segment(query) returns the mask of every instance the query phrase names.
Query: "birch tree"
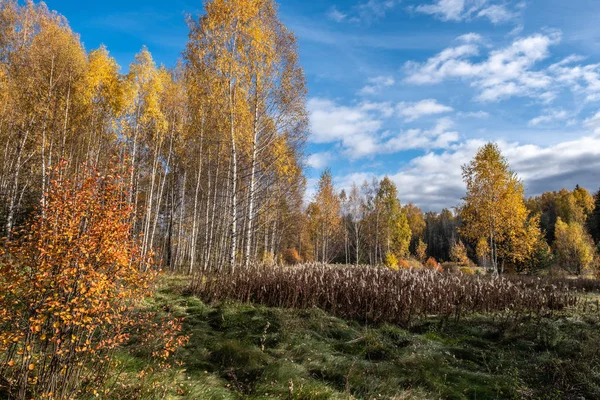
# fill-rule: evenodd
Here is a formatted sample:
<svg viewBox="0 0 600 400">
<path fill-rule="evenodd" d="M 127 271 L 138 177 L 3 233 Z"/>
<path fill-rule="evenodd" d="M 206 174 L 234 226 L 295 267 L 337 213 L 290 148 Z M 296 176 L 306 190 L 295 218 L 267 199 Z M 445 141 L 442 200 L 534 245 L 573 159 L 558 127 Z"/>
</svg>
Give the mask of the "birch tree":
<svg viewBox="0 0 600 400">
<path fill-rule="evenodd" d="M 527 212 L 523 197 L 523 185 L 514 172 L 510 170 L 508 162 L 502 155 L 497 145 L 493 143 L 488 143 L 480 149 L 474 159 L 462 168 L 463 172 L 463 178 L 467 188 L 467 194 L 463 199 L 464 203 L 459 210 L 463 223 L 459 233 L 479 245 L 480 252 L 487 254 L 491 269 L 497 274 L 503 272 L 504 263 L 516 254 L 510 252 L 511 247 L 517 247 L 517 241 L 526 236 L 524 232 L 526 228 L 527 218 Z"/>
</svg>

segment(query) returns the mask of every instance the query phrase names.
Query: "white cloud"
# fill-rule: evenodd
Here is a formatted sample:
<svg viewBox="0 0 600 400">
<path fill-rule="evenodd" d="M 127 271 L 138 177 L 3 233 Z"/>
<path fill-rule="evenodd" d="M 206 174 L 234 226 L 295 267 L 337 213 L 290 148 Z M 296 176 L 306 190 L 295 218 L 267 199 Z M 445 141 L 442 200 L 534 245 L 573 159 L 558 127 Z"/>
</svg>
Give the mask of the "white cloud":
<svg viewBox="0 0 600 400">
<path fill-rule="evenodd" d="M 489 117 L 490 115 L 488 112 L 480 110 L 480 111 L 465 112 L 461 112 L 457 113 L 457 116 L 461 118 L 467 118 L 484 119 Z"/>
<path fill-rule="evenodd" d="M 524 7 L 524 3 L 519 3 L 509 6 L 509 3 L 504 2 L 500 3 L 494 3 L 489 0 L 436 0 L 432 3 L 418 6 L 414 9 L 419 12 L 431 15 L 443 21 L 451 21 L 458 22 L 471 20 L 477 18 L 487 18 L 494 24 L 499 24 L 508 22 L 519 18 Z"/>
<path fill-rule="evenodd" d="M 320 153 L 311 154 L 307 159 L 307 165 L 314 169 L 322 169 L 329 165 L 329 164 L 335 157 L 329 152 L 322 152 Z"/>
<path fill-rule="evenodd" d="M 510 21 L 517 17 L 517 14 L 513 12 L 508 10 L 505 5 L 495 5 L 490 6 L 483 9 L 477 13 L 478 17 L 486 17 L 494 24 L 499 24 Z"/>
<path fill-rule="evenodd" d="M 357 6 L 360 17 L 364 20 L 380 18 L 384 17 L 386 13 L 394 8 L 399 4 L 400 4 L 400 0 L 369 0 Z"/>
<path fill-rule="evenodd" d="M 577 184 L 592 190 L 598 186 L 597 173 L 600 168 L 600 137 L 583 137 L 546 147 L 520 144 L 516 142 L 499 142 L 499 146 L 513 169 L 524 182 L 526 196 L 538 195 L 546 191 L 560 190 L 562 188 L 572 188 Z M 411 160 L 409 164 L 389 176 L 398 186 L 400 199 L 405 203 L 412 202 L 426 210 L 439 211 L 443 208 L 452 208 L 458 205 L 465 193 L 465 187 L 462 180 L 461 167 L 472 159 L 479 148 L 485 144 L 485 140 L 473 139 L 452 146 L 441 153 L 431 152 Z M 338 177 L 335 181 L 344 182 L 351 187 L 353 175 Z M 358 183 L 375 175 L 363 172 L 354 181 Z M 376 179 L 384 177 L 377 174 Z"/>
<path fill-rule="evenodd" d="M 308 109 L 310 114 L 311 132 L 312 130 L 311 140 L 316 143 L 333 143 L 340 144 L 346 155 L 352 158 L 358 158 L 377 152 L 377 134 L 383 125 L 382 117 L 389 114 L 389 105 L 384 103 L 366 103 L 351 107 L 338 105 L 330 100 L 318 98 L 308 100 Z"/>
<path fill-rule="evenodd" d="M 564 121 L 571 118 L 571 114 L 567 111 L 563 109 L 549 109 L 544 111 L 546 112 L 539 116 L 534 118 L 529 121 L 528 125 L 533 127 L 541 125 L 545 125 L 550 124 L 555 122 Z"/>
<path fill-rule="evenodd" d="M 522 33 L 524 29 L 524 25 L 523 24 L 519 24 L 513 28 L 509 33 L 508 36 L 517 36 L 521 34 Z"/>
<path fill-rule="evenodd" d="M 433 15 L 445 21 L 459 21 L 464 19 L 469 16 L 470 12 L 466 8 L 466 4 L 465 0 L 437 0 L 435 3 L 417 6 L 416 11 Z"/>
<path fill-rule="evenodd" d="M 347 17 L 347 14 L 345 14 L 341 12 L 334 6 L 333 6 L 328 13 L 327 16 L 331 19 L 339 23 L 344 21 Z"/>
<path fill-rule="evenodd" d="M 412 129 L 402 130 L 398 133 L 384 129 L 385 122 L 394 116 L 398 110 L 406 116 L 407 120 L 414 120 L 420 116 L 438 114 L 452 110 L 451 108 L 440 104 L 433 100 L 427 100 L 407 106 L 395 107 L 388 103 L 364 102 L 351 106 L 341 106 L 330 100 L 318 98 L 313 98 L 308 101 L 312 134 L 310 138 L 313 143 L 330 144 L 338 146 L 347 158 L 357 159 L 379 154 L 388 154 L 411 149 L 422 149 L 445 148 L 458 140 L 459 136 L 457 132 L 452 130 L 454 123 L 450 118 L 440 118 L 432 129 Z M 325 161 L 320 154 L 311 156 L 308 160 L 308 164 L 316 168 L 323 165 Z"/>
<path fill-rule="evenodd" d="M 479 43 L 484 41 L 484 38 L 479 34 L 471 32 L 460 36 L 456 38 L 456 41 L 459 41 L 465 43 Z"/>
<path fill-rule="evenodd" d="M 529 145 L 520 145 L 516 143 L 502 144 L 502 149 L 512 167 L 524 181 L 527 195 L 537 195 L 550 190 L 558 190 L 562 188 L 573 188 L 577 183 L 592 190 L 598 185 L 596 171 L 600 170 L 600 138 L 588 136 L 563 142 L 552 146 L 544 147 Z"/>
<path fill-rule="evenodd" d="M 550 66 L 548 70 L 554 77 L 556 82 L 569 88 L 575 93 L 583 96 L 586 101 L 590 102 L 600 100 L 600 64 L 590 64 L 586 65 L 580 64 L 576 64 L 585 58 L 576 55 L 572 55 L 559 62 Z"/>
<path fill-rule="evenodd" d="M 491 51 L 486 58 L 480 62 L 472 62 L 470 58 L 479 55 L 479 49 L 477 45 L 470 43 L 446 49 L 422 63 L 409 62 L 404 65 L 408 75 L 405 82 L 415 84 L 429 84 L 438 83 L 448 79 L 461 79 L 470 81 L 471 85 L 479 89 L 477 100 L 485 102 L 495 102 L 515 96 L 537 97 L 544 96 L 547 101 L 553 99 L 548 92 L 553 79 L 544 71 L 538 71 L 532 70 L 536 63 L 545 59 L 549 56 L 549 48 L 560 41 L 560 34 L 554 33 L 548 35 L 537 34 L 516 40 L 510 45 L 502 49 Z"/>
<path fill-rule="evenodd" d="M 600 134 L 600 111 L 594 115 L 584 121 L 584 126 L 590 129 L 596 134 Z"/>
<path fill-rule="evenodd" d="M 382 18 L 390 11 L 400 4 L 401 0 L 367 0 L 353 7 L 347 12 L 340 12 L 335 6 L 331 8 L 327 15 L 331 19 L 339 23 L 344 22 L 370 22 L 377 19 Z"/>
<path fill-rule="evenodd" d="M 376 94 L 382 90 L 383 88 L 393 86 L 395 83 L 395 79 L 391 76 L 376 76 L 378 77 L 369 78 L 367 82 L 369 83 L 359 91 L 359 94 L 364 95 L 372 95 Z"/>
<path fill-rule="evenodd" d="M 393 116 L 395 111 L 394 107 L 393 107 L 392 103 L 388 102 L 376 102 L 362 101 L 358 107 L 361 110 L 365 112 L 372 112 L 384 118 L 389 118 Z"/>
<path fill-rule="evenodd" d="M 312 177 L 314 178 L 308 178 L 306 184 L 306 189 L 304 195 L 304 200 L 305 204 L 307 204 L 314 200 L 317 190 L 318 183 L 319 179 L 316 177 Z"/>
<path fill-rule="evenodd" d="M 434 99 L 427 99 L 414 103 L 407 103 L 403 102 L 397 105 L 399 114 L 403 116 L 407 122 L 413 121 L 424 116 L 447 113 L 453 111 L 453 108 L 439 103 Z"/>
<path fill-rule="evenodd" d="M 374 174 L 366 172 L 355 172 L 353 173 L 334 177 L 334 183 L 337 189 L 341 191 L 343 188 L 348 193 L 351 189 L 354 183 L 355 184 L 360 187 L 365 181 L 370 182 L 375 176 Z"/>
<path fill-rule="evenodd" d="M 418 63 L 410 61 L 405 64 L 405 68 L 408 74 L 406 81 L 413 84 L 428 84 L 439 83 L 448 78 L 452 78 L 471 77 L 477 74 L 479 68 L 464 59 L 480 54 L 477 46 L 472 44 L 465 44 L 460 46 L 446 49 L 434 56 L 430 58 L 424 63 Z"/>
<path fill-rule="evenodd" d="M 451 130 L 455 124 L 450 118 L 443 118 L 438 120 L 435 126 L 431 130 L 411 129 L 402 132 L 398 135 L 388 140 L 382 147 L 382 152 L 394 153 L 396 152 L 414 149 L 443 149 L 447 148 L 453 143 L 457 142 L 459 138 L 458 132 Z"/>
</svg>

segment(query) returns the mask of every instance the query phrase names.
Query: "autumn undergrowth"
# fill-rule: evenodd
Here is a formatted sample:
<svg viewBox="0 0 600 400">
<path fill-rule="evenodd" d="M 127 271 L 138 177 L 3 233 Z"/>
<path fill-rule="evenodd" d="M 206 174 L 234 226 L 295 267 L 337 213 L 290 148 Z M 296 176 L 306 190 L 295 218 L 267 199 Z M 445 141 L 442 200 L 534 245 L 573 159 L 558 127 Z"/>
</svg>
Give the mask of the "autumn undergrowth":
<svg viewBox="0 0 600 400">
<path fill-rule="evenodd" d="M 154 267 L 152 254 L 143 252 L 132 232 L 133 209 L 127 201 L 127 186 L 117 173 L 101 174 L 96 168 L 85 166 L 78 175 L 68 178 L 63 173 L 68 163 L 61 162 L 50 174 L 50 184 L 39 213 L 23 228 L 13 232 L 11 237 L 0 240 L 0 397 L 18 400 L 39 399 L 78 399 L 90 397 L 109 397 L 112 389 L 119 384 L 121 361 L 114 355 L 126 347 L 130 354 L 143 356 L 148 365 L 139 371 L 139 380 L 156 370 L 167 371 L 173 368 L 172 354 L 188 339 L 181 333 L 182 321 L 167 310 L 154 311 L 141 305 L 153 295 L 158 271 Z M 165 387 L 156 381 L 156 389 Z"/>
<path fill-rule="evenodd" d="M 122 385 L 111 391 L 111 398 L 130 399 L 266 399 L 273 398 L 296 399 L 541 399 L 600 398 L 600 321 L 597 312 L 566 310 L 546 315 L 521 316 L 516 319 L 500 315 L 472 314 L 461 319 L 434 317 L 422 319 L 406 329 L 390 323 L 368 324 L 361 321 L 340 319 L 317 308 L 296 310 L 225 301 L 207 304 L 189 293 L 189 277 L 162 277 L 160 290 L 145 305 L 148 309 L 184 318 L 183 333 L 189 336 L 189 343 L 174 355 L 183 365 L 166 372 L 154 371 L 140 378 L 140 372 L 148 366 L 145 356 L 124 351 L 119 354 L 123 362 Z"/>
</svg>

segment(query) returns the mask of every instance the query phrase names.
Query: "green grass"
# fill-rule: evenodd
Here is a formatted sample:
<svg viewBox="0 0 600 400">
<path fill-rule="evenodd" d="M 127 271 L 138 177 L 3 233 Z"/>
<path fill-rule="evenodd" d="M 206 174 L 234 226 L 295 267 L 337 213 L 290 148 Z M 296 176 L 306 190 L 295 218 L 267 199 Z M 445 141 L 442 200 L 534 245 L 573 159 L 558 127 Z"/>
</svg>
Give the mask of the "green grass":
<svg viewBox="0 0 600 400">
<path fill-rule="evenodd" d="M 408 330 L 390 325 L 368 326 L 334 317 L 319 310 L 288 310 L 238 304 L 205 305 L 197 298 L 185 294 L 186 278 L 168 277 L 148 306 L 160 310 L 166 307 L 177 316 L 185 317 L 185 332 L 191 340 L 176 356 L 186 365 L 168 372 L 156 371 L 155 375 L 142 379 L 136 375 L 146 361 L 124 353 L 120 355 L 124 368 L 122 375 L 124 384 L 115 387 L 112 395 L 119 398 L 238 399 L 380 399 L 526 399 L 600 398 L 600 320 L 597 315 L 566 314 L 515 321 L 489 316 L 476 316 L 458 322 L 433 318 L 422 321 Z M 161 389 L 147 388 L 157 379 L 162 385 Z"/>
</svg>

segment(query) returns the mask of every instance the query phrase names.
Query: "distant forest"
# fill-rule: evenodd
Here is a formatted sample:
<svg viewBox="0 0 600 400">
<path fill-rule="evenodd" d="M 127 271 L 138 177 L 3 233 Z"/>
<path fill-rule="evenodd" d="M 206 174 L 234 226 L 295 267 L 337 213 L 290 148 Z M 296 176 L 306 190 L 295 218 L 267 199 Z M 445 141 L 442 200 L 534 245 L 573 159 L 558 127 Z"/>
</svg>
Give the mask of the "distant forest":
<svg viewBox="0 0 600 400">
<path fill-rule="evenodd" d="M 473 160 L 462 168 L 467 191 L 462 202 L 454 210 L 445 209 L 440 212 L 424 212 L 414 204 L 401 205 L 396 185 L 387 177 L 358 185 L 354 184 L 350 190 L 337 192 L 333 186 L 331 174 L 327 171 L 322 174 L 315 199 L 307 206 L 306 215 L 308 228 L 305 241 L 313 240 L 309 247 L 313 255 L 302 252 L 300 256 L 324 262 L 383 264 L 393 267 L 419 268 L 425 265 L 434 267 L 439 263 L 447 263 L 446 267 L 468 269 L 477 265 L 496 272 L 535 273 L 548 270 L 559 273 L 575 274 L 592 273 L 596 271 L 600 238 L 600 192 L 592 196 L 588 190 L 577 185 L 573 190 L 564 189 L 524 199 L 523 184 L 509 166 L 497 145 L 490 143 L 482 148 Z"/>
</svg>

